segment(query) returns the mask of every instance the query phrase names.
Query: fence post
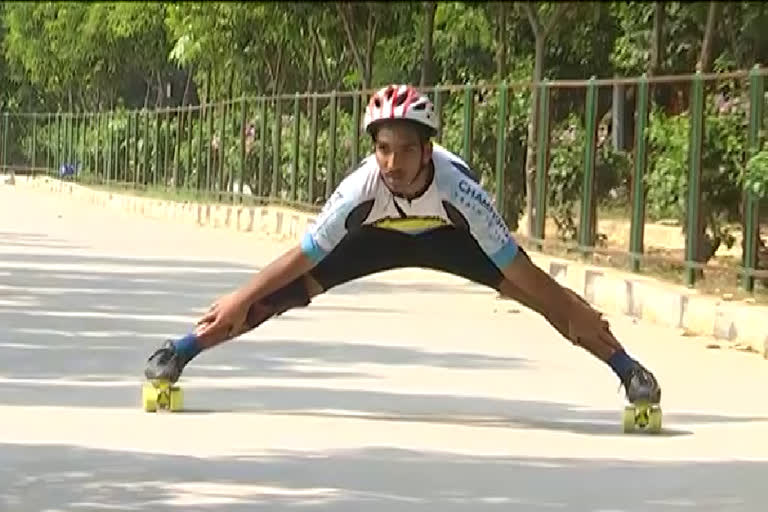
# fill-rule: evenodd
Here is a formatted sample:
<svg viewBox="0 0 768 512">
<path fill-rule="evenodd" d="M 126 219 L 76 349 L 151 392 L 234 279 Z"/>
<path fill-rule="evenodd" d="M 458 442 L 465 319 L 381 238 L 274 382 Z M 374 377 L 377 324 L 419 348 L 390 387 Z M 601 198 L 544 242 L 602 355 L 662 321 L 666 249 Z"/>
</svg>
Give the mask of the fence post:
<svg viewBox="0 0 768 512">
<path fill-rule="evenodd" d="M 275 121 L 273 135 L 273 170 L 270 195 L 273 199 L 279 197 L 279 193 L 280 189 L 279 184 L 281 172 L 281 150 L 282 128 L 282 104 L 280 96 L 276 94 L 275 99 Z"/>
<path fill-rule="evenodd" d="M 8 167 L 7 150 L 7 144 L 9 121 L 9 115 L 6 111 L 3 116 L 3 148 L 2 146 L 3 159 L 2 164 L 4 173 Z"/>
<path fill-rule="evenodd" d="M 292 159 L 291 180 L 290 197 L 292 201 L 296 201 L 298 196 L 298 180 L 300 153 L 299 149 L 300 139 L 300 99 L 298 91 L 294 98 L 294 111 L 293 150 Z"/>
<path fill-rule="evenodd" d="M 597 109 L 597 88 L 594 76 L 590 78 L 586 93 L 585 124 L 584 169 L 582 188 L 582 196 L 579 229 L 579 244 L 583 257 L 588 255 L 587 247 L 594 246 L 593 218 L 594 184 L 594 174 L 596 139 L 597 129 L 596 125 Z"/>
<path fill-rule="evenodd" d="M 126 182 L 132 181 L 133 175 L 131 171 L 130 146 L 131 148 L 131 112 L 127 110 L 125 111 L 126 118 L 126 123 L 124 140 L 125 140 L 124 174 L 124 178 Z"/>
<path fill-rule="evenodd" d="M 703 133 L 703 81 L 701 72 L 697 72 L 693 80 L 691 98 L 691 113 L 689 139 L 689 154 L 686 240 L 686 264 L 685 279 L 687 286 L 691 287 L 695 285 L 697 269 L 694 265 L 698 252 L 700 224 L 699 211 L 701 179 L 701 157 Z"/>
<path fill-rule="evenodd" d="M 171 126 L 172 122 L 171 115 L 171 109 L 167 108 L 165 113 L 164 134 L 164 144 L 163 167 L 163 177 L 164 181 L 163 185 L 166 189 L 168 184 L 169 150 L 169 147 L 171 135 Z M 174 184 L 173 188 L 175 188 L 175 180 Z"/>
<path fill-rule="evenodd" d="M 463 141 L 463 157 L 467 165 L 471 167 L 472 153 L 473 129 L 473 121 L 474 101 L 472 87 L 469 83 L 465 86 L 464 103 Z"/>
<path fill-rule="evenodd" d="M 36 174 L 36 154 L 37 146 L 36 142 L 37 134 L 37 114 L 33 112 L 32 117 L 32 126 L 31 155 L 31 159 L 32 175 Z"/>
<path fill-rule="evenodd" d="M 318 99 L 317 94 L 312 93 L 311 102 L 310 140 L 309 168 L 308 171 L 308 202 L 313 205 L 314 199 L 314 184 L 316 172 L 317 160 L 317 134 L 318 112 Z"/>
<path fill-rule="evenodd" d="M 266 160 L 267 140 L 266 136 L 267 128 L 267 116 L 268 108 L 266 95 L 261 98 L 260 138 L 260 157 L 258 174 L 257 197 L 264 197 L 264 178 L 266 171 Z"/>
<path fill-rule="evenodd" d="M 201 103 L 199 110 L 198 139 L 197 143 L 198 149 L 198 156 L 196 164 L 197 176 L 197 189 L 200 191 L 205 189 L 205 178 L 204 174 L 206 167 L 204 160 L 204 143 L 203 136 L 204 132 L 205 116 L 209 115 L 208 110 L 207 97 L 205 102 Z"/>
<path fill-rule="evenodd" d="M 173 178 L 174 186 L 177 190 L 181 187 L 181 179 L 179 175 L 179 171 L 181 155 L 181 149 L 182 139 L 184 135 L 183 130 L 184 126 L 183 121 L 183 109 L 179 108 L 176 112 L 176 137 L 174 138 L 172 180 Z"/>
<path fill-rule="evenodd" d="M 325 197 L 326 201 L 330 197 L 333 192 L 335 185 L 336 157 L 336 144 L 337 140 L 336 135 L 337 113 L 337 96 L 336 91 L 332 91 L 329 104 L 330 112 L 329 133 L 328 137 L 329 141 L 328 166 L 327 173 Z"/>
<path fill-rule="evenodd" d="M 132 138 L 133 154 L 133 174 L 134 188 L 138 188 L 140 168 L 139 153 L 139 145 L 140 123 L 141 120 L 139 111 L 138 109 L 133 112 L 133 117 L 132 130 L 133 134 Z M 190 145 L 188 158 L 191 166 L 192 145 L 190 136 Z"/>
<path fill-rule="evenodd" d="M 353 105 L 352 126 L 352 151 L 350 168 L 356 167 L 360 158 L 360 136 L 361 114 L 360 110 L 362 98 L 361 100 L 362 93 L 355 91 L 352 96 Z"/>
<path fill-rule="evenodd" d="M 64 117 L 64 143 L 65 147 L 64 154 L 64 163 L 69 164 L 71 161 L 71 125 L 72 113 L 68 111 Z"/>
<path fill-rule="evenodd" d="M 220 118 L 218 138 L 218 144 L 215 156 L 217 157 L 216 170 L 218 174 L 218 185 L 219 191 L 216 197 L 221 202 L 230 192 L 228 185 L 228 170 L 225 164 L 225 160 L 227 141 L 226 129 L 227 123 L 227 118 L 230 107 L 227 101 L 221 101 L 219 105 Z M 211 141 L 211 150 L 213 153 L 213 138 Z"/>
<path fill-rule="evenodd" d="M 508 86 L 506 82 L 502 82 L 499 89 L 498 104 L 497 141 L 496 162 L 496 207 L 499 212 L 504 212 L 505 186 L 505 152 L 506 132 L 507 110 Z"/>
<path fill-rule="evenodd" d="M 149 131 L 150 115 L 149 111 L 145 109 L 143 112 L 144 120 L 143 154 L 144 160 L 142 174 L 141 185 L 145 186 L 150 183 L 149 174 L 151 170 L 150 161 L 150 151 L 149 153 L 150 145 L 150 133 Z"/>
<path fill-rule="evenodd" d="M 46 149 L 46 174 L 49 174 L 49 171 L 52 167 L 52 161 L 51 157 L 52 153 L 53 136 L 52 131 L 53 133 L 52 122 L 53 116 L 50 112 L 46 116 L 47 122 L 46 126 L 46 130 L 48 137 L 48 143 Z"/>
<path fill-rule="evenodd" d="M 216 104 L 212 102 L 205 107 L 211 106 L 209 111 L 206 107 L 207 125 L 207 133 L 203 145 L 206 156 L 205 155 L 206 175 L 206 193 L 211 194 L 216 187 L 214 186 L 216 175 L 216 170 L 213 166 L 213 153 L 211 143 L 213 139 L 216 108 Z"/>
<path fill-rule="evenodd" d="M 648 102 L 648 83 L 646 74 L 643 74 L 638 84 L 636 116 L 635 125 L 635 153 L 634 172 L 632 180 L 632 210 L 630 249 L 631 271 L 640 272 L 640 256 L 644 251 L 645 194 L 644 178 L 647 164 L 647 138 Z"/>
<path fill-rule="evenodd" d="M 437 122 L 437 129 L 436 140 L 441 143 L 442 141 L 442 92 L 437 84 L 434 89 L 434 106 L 435 114 Z"/>
<path fill-rule="evenodd" d="M 160 176 L 161 153 L 160 148 L 161 117 L 160 110 L 155 110 L 154 116 L 155 120 L 155 129 L 153 146 L 154 152 L 154 162 L 153 181 L 152 179 L 153 186 L 157 186 Z M 161 188 L 165 189 L 165 183 L 163 183 Z"/>
<path fill-rule="evenodd" d="M 113 167 L 113 163 L 112 159 L 113 153 L 113 139 L 112 120 L 113 112 L 110 110 L 107 114 L 106 128 L 107 130 L 107 154 L 106 171 L 105 175 L 107 184 L 108 184 L 112 177 Z"/>
<path fill-rule="evenodd" d="M 744 232 L 742 285 L 745 291 L 750 292 L 754 291 L 754 277 L 752 273 L 756 269 L 757 257 L 757 246 L 756 242 L 759 235 L 759 200 L 750 187 L 745 187 L 745 228 Z M 760 134 L 762 126 L 762 113 L 764 89 L 763 77 L 758 72 L 759 66 L 755 65 L 749 74 L 750 98 L 748 145 L 747 159 L 760 151 Z"/>
<path fill-rule="evenodd" d="M 247 122 L 248 114 L 248 103 L 243 95 L 241 98 L 240 148 L 240 159 L 238 169 L 238 177 L 240 202 L 242 203 L 244 196 L 245 162 L 246 160 L 246 135 L 248 128 Z"/>
<path fill-rule="evenodd" d="M 550 142 L 549 123 L 550 118 L 549 111 L 550 94 L 548 82 L 545 78 L 539 85 L 539 109 L 538 130 L 536 148 L 536 188 L 534 237 L 536 241 L 534 244 L 540 251 L 545 234 L 547 177 L 549 161 L 549 146 Z"/>
</svg>

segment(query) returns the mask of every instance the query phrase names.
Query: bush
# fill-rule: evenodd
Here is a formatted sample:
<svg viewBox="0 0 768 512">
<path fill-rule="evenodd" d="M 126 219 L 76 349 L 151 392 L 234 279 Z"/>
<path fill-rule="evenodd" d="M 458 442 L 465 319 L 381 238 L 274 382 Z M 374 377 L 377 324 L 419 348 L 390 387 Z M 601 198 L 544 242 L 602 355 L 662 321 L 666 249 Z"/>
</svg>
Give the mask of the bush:
<svg viewBox="0 0 768 512">
<path fill-rule="evenodd" d="M 740 220 L 745 147 L 746 117 L 742 108 L 719 113 L 713 103 L 706 106 L 701 163 L 701 199 L 700 208 L 702 221 L 697 261 L 706 262 L 712 258 L 722 243 L 731 248 L 735 240 L 731 234 L 729 224 Z M 664 217 L 677 219 L 687 233 L 686 223 L 689 155 L 689 114 L 668 115 L 657 109 L 653 109 L 649 129 L 650 152 L 647 179 L 647 208 L 650 220 Z"/>
<path fill-rule="evenodd" d="M 578 232 L 577 218 L 579 214 L 577 208 L 583 196 L 584 163 L 586 136 L 582 117 L 573 113 L 553 129 L 550 167 L 548 175 L 547 192 L 547 203 L 548 213 L 553 219 L 558 229 L 558 237 L 564 240 L 575 240 Z M 594 187 L 593 202 L 595 206 L 614 195 L 625 193 L 627 180 L 630 174 L 630 162 L 625 153 L 614 149 L 608 140 L 596 147 L 594 174 Z"/>
</svg>

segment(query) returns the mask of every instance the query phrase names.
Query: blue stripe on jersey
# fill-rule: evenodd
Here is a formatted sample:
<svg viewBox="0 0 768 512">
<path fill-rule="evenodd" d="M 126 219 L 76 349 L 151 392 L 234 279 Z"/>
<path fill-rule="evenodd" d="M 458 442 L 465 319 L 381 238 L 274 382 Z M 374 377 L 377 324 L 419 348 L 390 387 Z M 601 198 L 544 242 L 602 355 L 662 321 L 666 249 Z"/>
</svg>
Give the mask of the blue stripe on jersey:
<svg viewBox="0 0 768 512">
<path fill-rule="evenodd" d="M 502 269 L 512 262 L 519 252 L 517 243 L 511 238 L 502 248 L 489 257 L 499 269 Z"/>
<path fill-rule="evenodd" d="M 312 262 L 316 264 L 320 262 L 328 253 L 319 246 L 310 232 L 307 232 L 301 240 L 301 250 Z"/>
<path fill-rule="evenodd" d="M 467 177 L 474 181 L 475 183 L 479 183 L 478 177 L 470 169 L 459 162 L 454 160 L 450 160 L 451 164 L 458 170 Z"/>
</svg>

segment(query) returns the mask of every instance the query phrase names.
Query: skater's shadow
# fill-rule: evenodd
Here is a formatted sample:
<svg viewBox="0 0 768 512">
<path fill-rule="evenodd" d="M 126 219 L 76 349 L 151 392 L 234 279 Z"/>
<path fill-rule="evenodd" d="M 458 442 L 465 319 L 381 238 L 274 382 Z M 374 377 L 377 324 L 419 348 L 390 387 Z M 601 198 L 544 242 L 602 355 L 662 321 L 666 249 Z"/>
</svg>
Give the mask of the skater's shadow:
<svg viewBox="0 0 768 512">
<path fill-rule="evenodd" d="M 247 390 L 201 388 L 191 385 L 186 392 L 185 415 L 226 413 L 259 414 L 313 418 L 328 418 L 377 422 L 395 422 L 437 424 L 485 428 L 503 428 L 559 431 L 598 436 L 626 436 L 622 429 L 622 405 L 617 405 L 616 411 L 586 408 L 573 404 L 549 401 L 501 399 L 479 396 L 455 396 L 444 394 L 406 394 L 367 390 L 342 390 L 338 389 L 276 386 L 252 387 Z M 688 426 L 722 423 L 768 422 L 768 417 L 742 417 L 696 413 L 664 411 L 662 432 L 652 435 L 660 437 L 688 436 L 694 433 Z M 648 434 L 646 430 L 636 430 L 633 434 Z M 224 405 L 233 402 L 239 404 L 235 407 Z"/>
<path fill-rule="evenodd" d="M 528 429 L 566 432 L 604 437 L 609 436 L 646 435 L 657 437 L 676 437 L 693 435 L 693 431 L 676 427 L 663 427 L 659 433 L 651 433 L 641 428 L 625 434 L 621 429 L 621 415 L 606 411 L 596 411 L 595 416 L 607 417 L 612 414 L 611 420 L 585 419 L 576 421 L 565 419 L 549 419 L 511 415 L 500 417 L 479 417 L 442 414 L 418 414 L 352 413 L 317 411 L 296 412 L 292 411 L 269 411 L 270 416 L 287 416 L 299 418 L 318 418 L 406 423 L 421 423 L 435 425 L 447 425 L 477 428 L 493 428 Z M 256 409 L 212 408 L 187 408 L 174 414 L 187 414 L 191 415 L 212 414 L 254 413 L 263 412 Z"/>
</svg>

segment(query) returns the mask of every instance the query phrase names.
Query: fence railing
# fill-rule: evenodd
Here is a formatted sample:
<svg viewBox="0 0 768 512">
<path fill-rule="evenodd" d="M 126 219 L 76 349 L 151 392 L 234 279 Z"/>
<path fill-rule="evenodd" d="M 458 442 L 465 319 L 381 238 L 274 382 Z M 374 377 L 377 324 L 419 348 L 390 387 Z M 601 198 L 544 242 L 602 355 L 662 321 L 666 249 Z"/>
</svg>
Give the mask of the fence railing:
<svg viewBox="0 0 768 512">
<path fill-rule="evenodd" d="M 599 263 L 610 262 L 637 272 L 663 267 L 692 286 L 703 276 L 726 272 L 747 291 L 754 291 L 756 280 L 768 279 L 761 258 L 765 252 L 760 233 L 760 200 L 740 181 L 746 160 L 764 147 L 764 70 L 756 68 L 750 71 L 721 74 L 556 81 L 537 83 L 445 85 L 423 89 L 433 98 L 440 123 L 438 142 L 461 155 L 476 170 L 509 224 L 525 242 L 541 250 L 576 252 Z M 95 112 L 3 113 L 1 165 L 4 171 L 44 173 L 86 183 L 173 194 L 178 197 L 250 204 L 278 202 L 316 211 L 347 172 L 371 149 L 368 139 L 361 132 L 361 116 L 369 91 L 356 91 L 236 98 L 180 108 Z M 526 215 L 526 199 L 533 203 Z M 676 227 L 663 226 L 676 220 Z"/>
</svg>

